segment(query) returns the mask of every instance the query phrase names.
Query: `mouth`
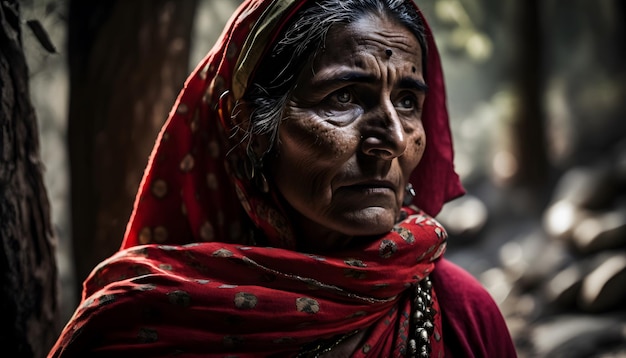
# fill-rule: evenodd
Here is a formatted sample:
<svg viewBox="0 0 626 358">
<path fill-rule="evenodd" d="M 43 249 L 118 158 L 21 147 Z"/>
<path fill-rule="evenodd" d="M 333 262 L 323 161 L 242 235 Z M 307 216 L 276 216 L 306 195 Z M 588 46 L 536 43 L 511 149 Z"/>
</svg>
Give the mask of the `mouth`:
<svg viewBox="0 0 626 358">
<path fill-rule="evenodd" d="M 395 185 L 389 181 L 381 180 L 373 180 L 369 181 L 358 182 L 350 185 L 344 186 L 341 188 L 349 191 L 362 193 L 365 194 L 389 194 L 389 192 L 395 193 Z"/>
</svg>

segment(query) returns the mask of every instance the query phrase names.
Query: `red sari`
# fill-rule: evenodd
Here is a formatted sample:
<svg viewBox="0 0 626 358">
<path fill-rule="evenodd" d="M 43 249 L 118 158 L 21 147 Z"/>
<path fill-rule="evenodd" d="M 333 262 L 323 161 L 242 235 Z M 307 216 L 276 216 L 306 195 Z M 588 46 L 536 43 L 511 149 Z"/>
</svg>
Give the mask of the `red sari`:
<svg viewBox="0 0 626 358">
<path fill-rule="evenodd" d="M 410 178 L 418 193 L 410 207 L 403 208 L 405 218 L 389 233 L 359 246 L 322 256 L 294 251 L 298 240 L 274 192 L 262 193 L 242 175 L 241 164 L 246 154 L 235 129 L 240 123 L 230 113 L 247 88 L 261 58 L 269 50 L 285 24 L 307 0 L 247 0 L 235 12 L 220 39 L 188 79 L 157 140 L 140 187 L 121 250 L 98 266 L 84 283 L 83 300 L 48 357 L 125 356 L 131 357 L 294 356 L 316 345 L 341 340 L 356 331 L 367 331 L 353 356 L 402 356 L 406 355 L 411 309 L 411 288 L 434 270 L 445 249 L 446 231 L 430 216 L 438 213 L 443 203 L 464 193 L 452 164 L 453 155 L 445 101 L 445 92 L 440 62 L 430 30 L 426 28 L 428 48 L 426 81 L 430 89 L 422 113 L 428 143 L 423 159 Z M 433 301 L 435 333 L 431 339 L 432 356 L 444 355 L 444 326 L 435 287 Z"/>
</svg>

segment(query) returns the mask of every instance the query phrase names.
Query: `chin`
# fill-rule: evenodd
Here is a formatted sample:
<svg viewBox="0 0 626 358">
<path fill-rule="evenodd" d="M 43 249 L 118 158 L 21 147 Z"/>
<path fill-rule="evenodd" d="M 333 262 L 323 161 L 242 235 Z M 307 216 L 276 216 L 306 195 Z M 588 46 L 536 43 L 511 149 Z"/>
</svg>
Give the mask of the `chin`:
<svg viewBox="0 0 626 358">
<path fill-rule="evenodd" d="M 387 209 L 379 208 L 369 208 L 364 211 L 356 214 L 350 215 L 339 220 L 337 224 L 341 227 L 340 231 L 349 236 L 369 236 L 386 234 L 395 226 L 397 214 Z"/>
</svg>

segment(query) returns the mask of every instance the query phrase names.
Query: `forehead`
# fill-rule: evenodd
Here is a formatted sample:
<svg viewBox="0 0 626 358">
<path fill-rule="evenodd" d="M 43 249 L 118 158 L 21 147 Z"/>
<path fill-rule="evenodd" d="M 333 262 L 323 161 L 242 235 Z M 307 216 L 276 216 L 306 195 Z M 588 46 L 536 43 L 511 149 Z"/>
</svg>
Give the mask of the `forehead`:
<svg viewBox="0 0 626 358">
<path fill-rule="evenodd" d="M 368 60 L 375 60 L 385 58 L 394 63 L 414 66 L 421 74 L 421 50 L 420 43 L 412 32 L 398 21 L 387 16 L 375 14 L 366 14 L 353 23 L 336 25 L 329 30 L 322 50 L 318 51 L 314 62 L 317 67 L 341 63 L 358 67 L 366 66 Z"/>
</svg>

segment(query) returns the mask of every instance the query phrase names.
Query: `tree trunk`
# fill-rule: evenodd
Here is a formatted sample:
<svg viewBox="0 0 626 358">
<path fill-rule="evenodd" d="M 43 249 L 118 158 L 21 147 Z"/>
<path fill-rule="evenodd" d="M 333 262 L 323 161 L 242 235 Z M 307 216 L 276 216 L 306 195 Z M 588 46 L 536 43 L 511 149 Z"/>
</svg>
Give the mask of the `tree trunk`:
<svg viewBox="0 0 626 358">
<path fill-rule="evenodd" d="M 39 150 L 38 130 L 36 116 L 29 97 L 28 72 L 22 46 L 18 0 L 7 0 L 0 3 L 0 94 L 1 99 L 0 114 L 0 236 L 2 243 L 0 258 L 0 273 L 2 277 L 0 288 L 1 322 L 0 345 L 4 357 L 43 357 L 54 342 L 58 333 L 57 327 L 59 310 L 57 294 L 57 273 L 54 252 L 54 240 L 50 219 L 49 203 L 43 181 Z"/>
<path fill-rule="evenodd" d="M 518 163 L 518 168 L 512 183 L 527 189 L 537 207 L 542 207 L 543 203 L 541 202 L 547 188 L 546 182 L 548 178 L 548 166 L 546 152 L 546 140 L 542 104 L 543 84 L 542 80 L 545 74 L 541 56 L 542 50 L 542 40 L 539 5 L 538 0 L 530 0 L 522 2 L 517 2 L 514 6 L 516 17 L 513 21 L 513 40 L 516 44 L 513 68 L 515 68 L 515 88 L 520 99 L 510 133 L 514 153 Z"/>
<path fill-rule="evenodd" d="M 196 1 L 154 0 L 130 1 L 92 1 L 70 0 L 69 21 L 70 99 L 68 132 L 71 172 L 73 244 L 78 283 L 82 282 L 97 263 L 118 249 L 131 211 L 135 195 L 156 136 L 188 73 L 189 45 Z"/>
</svg>

